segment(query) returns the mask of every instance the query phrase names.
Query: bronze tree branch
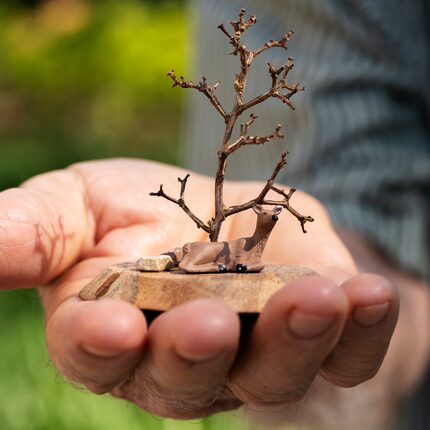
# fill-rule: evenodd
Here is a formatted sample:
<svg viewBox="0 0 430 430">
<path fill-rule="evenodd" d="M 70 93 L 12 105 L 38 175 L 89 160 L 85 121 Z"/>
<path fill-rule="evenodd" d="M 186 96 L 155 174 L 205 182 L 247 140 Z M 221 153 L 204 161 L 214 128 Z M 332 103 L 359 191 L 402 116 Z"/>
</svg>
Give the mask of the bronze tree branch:
<svg viewBox="0 0 430 430">
<path fill-rule="evenodd" d="M 180 196 L 178 200 L 168 195 L 164 192 L 163 185 L 160 185 L 159 192 L 149 192 L 150 196 L 155 196 L 162 197 L 176 204 L 196 223 L 197 227 L 203 229 L 206 233 L 210 233 L 210 228 L 200 219 L 193 213 L 187 205 L 184 200 L 184 194 L 187 182 L 190 175 L 188 173 L 183 179 L 179 178 L 177 179 L 181 183 Z"/>
<path fill-rule="evenodd" d="M 231 31 L 227 30 L 223 23 L 217 27 L 228 39 L 233 48 L 232 55 L 238 56 L 240 63 L 240 72 L 236 74 L 233 86 L 235 93 L 235 102 L 228 113 L 215 94 L 219 82 L 209 85 L 205 77 L 197 84 L 185 81 L 182 76 L 178 78 L 172 69 L 167 75 L 173 80 L 173 87 L 190 88 L 195 89 L 205 95 L 211 103 L 224 119 L 225 128 L 221 146 L 217 153 L 218 160 L 215 178 L 215 200 L 214 215 L 206 224 L 193 214 L 184 201 L 184 193 L 189 175 L 182 179 L 178 179 L 181 184 L 180 197 L 175 199 L 165 194 L 161 184 L 159 192 L 149 193 L 154 196 L 160 196 L 180 206 L 195 223 L 208 234 L 211 241 L 217 241 L 222 223 L 227 217 L 251 208 L 256 204 L 279 205 L 284 207 L 299 220 L 303 231 L 306 232 L 304 226 L 306 222 L 313 222 L 312 217 L 302 215 L 290 206 L 289 201 L 295 190 L 291 188 L 288 193 L 273 184 L 279 172 L 286 164 L 286 153 L 283 153 L 272 174 L 257 197 L 245 203 L 227 208 L 223 200 L 223 189 L 228 157 L 243 146 L 264 144 L 275 139 L 282 139 L 281 125 L 277 125 L 272 133 L 260 136 L 248 134 L 250 129 L 257 117 L 251 113 L 248 121 L 240 125 L 240 136 L 232 142 L 232 136 L 237 120 L 242 113 L 255 106 L 264 102 L 270 98 L 276 98 L 294 110 L 294 106 L 290 99 L 298 92 L 305 89 L 298 84 L 287 83 L 288 74 L 293 67 L 293 59 L 289 58 L 287 63 L 277 68 L 268 62 L 268 70 L 271 80 L 270 89 L 248 101 L 243 102 L 249 69 L 254 59 L 269 49 L 278 48 L 287 50 L 289 40 L 294 35 L 292 31 L 286 33 L 278 40 L 270 40 L 256 50 L 250 50 L 241 41 L 242 34 L 256 23 L 257 19 L 254 14 L 245 19 L 245 10 L 241 9 L 238 20 L 231 21 Z M 266 199 L 266 195 L 271 190 L 282 196 L 282 200 L 278 201 Z"/>
</svg>

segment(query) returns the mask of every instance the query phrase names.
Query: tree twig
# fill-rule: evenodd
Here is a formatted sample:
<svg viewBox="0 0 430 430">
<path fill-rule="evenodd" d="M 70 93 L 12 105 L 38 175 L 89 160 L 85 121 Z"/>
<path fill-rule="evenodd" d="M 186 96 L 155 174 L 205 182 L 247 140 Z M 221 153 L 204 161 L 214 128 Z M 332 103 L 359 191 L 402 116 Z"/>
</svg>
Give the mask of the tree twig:
<svg viewBox="0 0 430 430">
<path fill-rule="evenodd" d="M 255 135 L 255 136 L 243 134 L 236 141 L 227 147 L 226 151 L 227 155 L 229 155 L 237 150 L 241 147 L 245 145 L 258 145 L 263 144 L 275 139 L 283 139 L 284 137 L 280 132 L 282 126 L 279 123 L 271 134 L 267 135 L 259 136 Z M 243 127 L 245 133 L 246 126 L 250 121 L 249 121 Z"/>
<path fill-rule="evenodd" d="M 258 104 L 262 103 L 271 97 L 279 99 L 285 104 L 287 104 L 293 111 L 295 108 L 294 104 L 289 99 L 298 92 L 306 90 L 297 83 L 293 84 L 286 82 L 286 80 L 288 73 L 293 67 L 293 59 L 289 58 L 288 63 L 277 69 L 269 62 L 268 65 L 271 78 L 271 87 L 264 93 L 257 96 L 241 106 L 240 109 L 241 113 L 253 107 Z M 282 90 L 289 90 L 286 94 L 279 93 Z"/>
<path fill-rule="evenodd" d="M 271 176 L 267 181 L 265 185 L 259 195 L 255 198 L 247 202 L 242 204 L 229 207 L 225 211 L 225 216 L 227 217 L 251 208 L 256 204 L 262 204 L 267 194 L 270 190 L 273 185 L 276 178 L 279 173 L 282 169 L 287 163 L 286 156 L 287 158 L 287 152 L 283 152 L 281 157 L 274 169 Z"/>
<path fill-rule="evenodd" d="M 277 47 L 280 48 L 287 50 L 287 46 L 288 42 L 294 34 L 294 31 L 290 31 L 283 35 L 281 39 L 276 41 L 272 40 L 271 40 L 267 42 L 260 48 L 253 51 L 253 54 L 254 58 L 256 57 L 265 51 L 269 49 Z"/>
<path fill-rule="evenodd" d="M 286 209 L 294 216 L 299 220 L 303 233 L 307 233 L 307 231 L 304 226 L 306 222 L 313 222 L 314 218 L 310 216 L 305 216 L 299 213 L 298 211 L 291 207 L 288 200 L 279 201 L 273 200 L 265 200 L 261 203 L 267 205 L 279 205 L 285 208 Z M 274 191 L 276 190 L 272 188 Z"/>
<path fill-rule="evenodd" d="M 215 92 L 220 83 L 218 80 L 213 86 L 209 85 L 205 76 L 202 77 L 202 81 L 195 85 L 193 82 L 187 82 L 182 76 L 178 79 L 173 69 L 166 74 L 171 78 L 173 82 L 173 87 L 179 86 L 182 88 L 190 88 L 195 89 L 205 95 L 218 112 L 222 115 L 225 120 L 227 114 L 225 110 L 216 96 Z"/>
<path fill-rule="evenodd" d="M 164 192 L 163 185 L 160 185 L 159 192 L 150 192 L 149 195 L 154 196 L 162 197 L 176 204 L 196 223 L 197 227 L 203 229 L 206 233 L 210 233 L 210 228 L 200 219 L 193 213 L 187 205 L 184 200 L 184 194 L 187 182 L 190 175 L 188 174 L 182 179 L 178 177 L 178 181 L 181 183 L 180 196 L 178 200 L 168 195 Z"/>
</svg>

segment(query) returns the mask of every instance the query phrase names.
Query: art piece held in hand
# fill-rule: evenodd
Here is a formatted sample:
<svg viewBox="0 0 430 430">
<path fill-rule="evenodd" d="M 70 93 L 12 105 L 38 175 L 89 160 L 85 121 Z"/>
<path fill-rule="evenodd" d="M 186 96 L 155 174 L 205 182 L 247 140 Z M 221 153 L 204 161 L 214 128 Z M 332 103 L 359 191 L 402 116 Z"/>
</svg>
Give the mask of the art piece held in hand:
<svg viewBox="0 0 430 430">
<path fill-rule="evenodd" d="M 250 130 L 257 117 L 251 113 L 248 120 L 240 126 L 240 132 L 237 138 L 232 137 L 238 118 L 248 110 L 272 98 L 278 99 L 289 107 L 295 109 L 290 97 L 305 89 L 296 83 L 292 84 L 287 82 L 288 73 L 293 67 L 293 61 L 290 57 L 286 64 L 276 68 L 268 62 L 268 73 L 271 79 L 271 83 L 267 91 L 248 100 L 244 100 L 248 74 L 252 63 L 259 55 L 268 50 L 276 48 L 287 49 L 287 44 L 293 32 L 285 33 L 279 41 L 270 40 L 257 50 L 250 50 L 241 41 L 242 34 L 257 22 L 254 14 L 245 20 L 245 10 L 241 9 L 239 20 L 231 22 L 232 34 L 222 24 L 218 27 L 227 37 L 233 48 L 232 54 L 240 58 L 240 72 L 236 75 L 233 85 L 235 93 L 235 101 L 230 111 L 226 110 L 215 94 L 220 82 L 216 82 L 213 86 L 209 85 L 205 76 L 198 84 L 186 81 L 182 76 L 178 78 L 173 70 L 167 74 L 173 80 L 173 87 L 189 88 L 197 90 L 207 97 L 222 118 L 225 128 L 220 148 L 217 154 L 218 160 L 215 178 L 215 190 L 214 215 L 206 224 L 191 211 L 185 201 L 184 195 L 189 175 L 177 179 L 181 184 L 180 194 L 178 200 L 164 193 L 163 184 L 158 191 L 149 194 L 162 197 L 176 204 L 195 222 L 197 226 L 208 234 L 211 242 L 217 242 L 222 224 L 229 216 L 263 205 L 272 205 L 287 209 L 294 216 L 298 219 L 305 233 L 304 224 L 309 221 L 313 221 L 312 217 L 302 215 L 290 206 L 289 201 L 295 190 L 291 188 L 288 192 L 274 185 L 277 175 L 286 164 L 286 152 L 283 153 L 272 174 L 258 196 L 243 204 L 227 207 L 223 200 L 224 181 L 228 158 L 234 152 L 247 145 L 260 145 L 285 137 L 280 133 L 281 127 L 279 123 L 271 134 L 260 136 L 249 134 Z M 259 271 L 265 266 L 259 261 L 255 260 L 249 265 L 238 260 L 238 256 L 247 253 L 245 248 L 239 249 L 240 246 L 249 246 L 250 241 L 244 238 L 233 242 L 210 246 L 202 243 L 187 243 L 182 250 L 184 259 L 178 266 L 187 272 L 194 272 Z M 270 190 L 282 196 L 281 200 L 268 200 L 267 195 Z M 232 251 L 235 255 L 229 255 Z"/>
<path fill-rule="evenodd" d="M 198 227 L 208 234 L 209 242 L 190 242 L 178 247 L 178 243 L 171 243 L 176 247 L 157 256 L 144 256 L 133 263 L 124 263 L 109 267 L 83 289 L 80 294 L 81 299 L 88 300 L 108 297 L 126 300 L 144 309 L 164 311 L 185 301 L 201 297 L 221 299 L 239 313 L 259 312 L 272 294 L 296 278 L 315 274 L 311 269 L 295 266 L 264 264 L 261 258 L 269 236 L 277 221 L 280 213 L 284 209 L 297 218 L 305 234 L 305 222 L 312 222 L 314 218 L 301 214 L 290 205 L 290 200 L 296 190 L 292 188 L 288 189 L 275 184 L 276 177 L 286 164 L 287 151 L 282 153 L 270 177 L 263 185 L 258 195 L 240 204 L 227 206 L 224 201 L 224 181 L 229 155 L 248 145 L 262 145 L 284 137 L 281 133 L 281 125 L 277 125 L 272 133 L 265 135 L 252 135 L 250 131 L 258 116 L 250 113 L 248 119 L 235 130 L 239 117 L 252 108 L 271 99 L 278 99 L 290 108 L 295 109 L 291 99 L 297 92 L 304 90 L 298 83 L 287 83 L 287 75 L 293 67 L 293 60 L 289 57 L 286 64 L 276 67 L 268 63 L 269 84 L 266 91 L 246 101 L 245 95 L 248 73 L 254 60 L 269 49 L 287 49 L 287 44 L 293 33 L 289 31 L 276 41 L 271 40 L 255 50 L 248 49 L 241 39 L 243 33 L 257 22 L 254 14 L 245 20 L 245 12 L 242 8 L 238 20 L 231 22 L 231 34 L 222 24 L 218 27 L 228 39 L 233 48 L 232 54 L 240 59 L 240 69 L 233 82 L 235 99 L 230 111 L 226 109 L 216 95 L 218 82 L 211 86 L 205 77 L 197 84 L 185 80 L 182 76 L 178 78 L 173 70 L 168 73 L 175 87 L 195 89 L 205 96 L 220 115 L 225 127 L 220 147 L 217 153 L 217 166 L 214 183 L 214 215 L 205 223 L 188 206 L 185 199 L 185 193 L 190 174 L 178 179 L 180 186 L 179 197 L 175 198 L 166 193 L 162 185 L 149 195 L 166 199 L 180 207 Z M 218 242 L 222 224 L 229 217 L 252 208 L 257 215 L 256 227 L 252 236 Z M 278 201 L 273 195 L 281 196 Z"/>
</svg>

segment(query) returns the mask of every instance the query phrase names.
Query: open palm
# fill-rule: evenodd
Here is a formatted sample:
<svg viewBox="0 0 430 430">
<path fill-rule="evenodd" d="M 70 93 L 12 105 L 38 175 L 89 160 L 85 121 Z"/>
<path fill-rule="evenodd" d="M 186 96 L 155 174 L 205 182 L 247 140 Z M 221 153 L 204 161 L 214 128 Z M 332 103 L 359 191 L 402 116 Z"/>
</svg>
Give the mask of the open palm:
<svg viewBox="0 0 430 430">
<path fill-rule="evenodd" d="M 311 215 L 316 219 L 304 236 L 297 221 L 286 213 L 282 214 L 263 257 L 265 261 L 305 265 L 315 270 L 320 275 L 295 281 L 272 296 L 245 341 L 239 343 L 241 329 L 238 315 L 221 302 L 206 300 L 188 302 L 162 314 L 148 327 L 143 313 L 128 303 L 108 299 L 92 302 L 82 302 L 76 297 L 81 288 L 108 265 L 162 252 L 186 242 L 204 239 L 204 234 L 179 209 L 167 201 L 149 196 L 149 192 L 157 190 L 160 183 L 173 195 L 178 189 L 177 177 L 184 177 L 183 170 L 155 163 L 132 160 L 112 160 L 77 164 L 66 170 L 45 174 L 29 180 L 21 188 L 0 192 L 0 288 L 10 288 L 39 286 L 46 313 L 47 344 L 53 361 L 65 376 L 84 385 L 95 394 L 108 392 L 134 402 L 146 410 L 159 415 L 181 418 L 194 418 L 246 404 L 267 409 L 297 401 L 304 396 L 318 374 L 335 385 L 352 386 L 367 380 L 376 373 L 386 353 L 398 317 L 398 298 L 393 286 L 385 279 L 375 275 L 356 275 L 353 261 L 333 230 L 323 208 L 312 198 L 302 193 L 294 195 L 294 205 L 303 213 Z M 207 178 L 192 174 L 186 193 L 187 203 L 202 220 L 212 216 L 212 182 Z M 231 239 L 252 234 L 256 216 L 249 211 L 226 220 L 220 239 Z M 237 204 L 256 196 L 261 189 L 260 183 L 231 183 L 226 185 L 225 200 L 227 204 Z"/>
</svg>

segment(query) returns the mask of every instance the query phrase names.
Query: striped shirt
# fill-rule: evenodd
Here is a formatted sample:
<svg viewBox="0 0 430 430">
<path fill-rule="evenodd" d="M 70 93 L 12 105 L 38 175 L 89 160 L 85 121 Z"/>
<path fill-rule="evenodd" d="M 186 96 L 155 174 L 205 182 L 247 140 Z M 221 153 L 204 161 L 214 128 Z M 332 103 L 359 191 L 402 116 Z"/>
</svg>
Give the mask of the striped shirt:
<svg viewBox="0 0 430 430">
<path fill-rule="evenodd" d="M 231 49 L 225 36 L 216 30 L 217 25 L 236 19 L 240 7 L 257 16 L 259 22 L 244 37 L 245 42 L 252 50 L 294 28 L 296 34 L 289 44 L 288 53 L 280 49 L 271 50 L 253 63 L 249 76 L 246 96 L 251 97 L 267 89 L 270 84 L 266 64 L 269 60 L 275 65 L 285 64 L 288 55 L 296 59 L 295 67 L 290 75 L 291 82 L 299 82 L 308 89 L 295 97 L 296 111 L 289 110 L 277 100 L 266 103 L 252 112 L 260 117 L 253 126 L 252 134 L 268 134 L 278 122 L 284 124 L 287 143 L 272 142 L 266 145 L 243 148 L 231 157 L 227 171 L 228 179 L 268 179 L 285 145 L 290 152 L 288 165 L 279 181 L 307 191 L 321 200 L 327 207 L 335 224 L 363 234 L 374 242 L 402 267 L 419 276 L 430 279 L 430 84 L 430 3 L 426 0 L 199 0 L 196 35 L 199 45 L 193 77 L 206 75 L 210 82 L 221 81 L 217 94 L 226 108 L 232 105 L 234 94 L 232 87 L 233 78 L 238 69 L 238 58 L 225 55 Z M 223 124 L 218 114 L 200 94 L 189 92 L 189 106 L 185 140 L 187 144 L 184 163 L 194 170 L 213 176 L 216 166 L 216 152 L 223 136 Z M 412 397 L 398 420 L 399 428 L 419 430 L 430 429 L 430 375 L 416 395 Z"/>
<path fill-rule="evenodd" d="M 238 57 L 225 55 L 231 49 L 225 36 L 215 28 L 235 18 L 241 7 L 258 16 L 258 22 L 243 38 L 248 47 L 257 48 L 270 39 L 276 39 L 292 28 L 296 34 L 289 44 L 288 52 L 274 48 L 253 63 L 249 75 L 246 98 L 262 92 L 270 85 L 266 62 L 270 61 L 275 65 L 284 64 L 288 56 L 296 58 L 295 66 L 290 75 L 291 82 L 299 82 L 308 89 L 295 97 L 296 111 L 291 111 L 277 100 L 270 100 L 252 111 L 260 117 L 253 126 L 252 134 L 267 134 L 279 123 L 283 124 L 287 143 L 272 142 L 263 146 L 249 146 L 232 155 L 226 172 L 229 179 L 268 179 L 285 145 L 290 153 L 288 165 L 279 181 L 307 191 L 317 197 L 327 206 L 335 224 L 360 232 L 377 244 L 404 268 L 423 277 L 430 278 L 430 137 L 429 129 L 430 107 L 430 8 L 426 0 L 201 0 L 197 18 L 198 54 L 192 77 L 206 75 L 210 82 L 221 81 L 217 94 L 226 108 L 232 105 L 234 94 L 232 87 L 233 76 L 238 70 Z M 187 143 L 184 164 L 193 169 L 209 175 L 215 172 L 217 150 L 225 127 L 218 114 L 203 96 L 193 92 L 190 96 L 189 112 L 185 139 Z"/>
</svg>

